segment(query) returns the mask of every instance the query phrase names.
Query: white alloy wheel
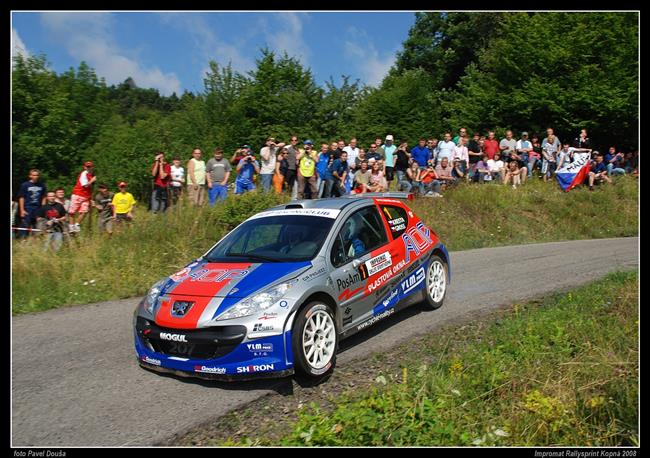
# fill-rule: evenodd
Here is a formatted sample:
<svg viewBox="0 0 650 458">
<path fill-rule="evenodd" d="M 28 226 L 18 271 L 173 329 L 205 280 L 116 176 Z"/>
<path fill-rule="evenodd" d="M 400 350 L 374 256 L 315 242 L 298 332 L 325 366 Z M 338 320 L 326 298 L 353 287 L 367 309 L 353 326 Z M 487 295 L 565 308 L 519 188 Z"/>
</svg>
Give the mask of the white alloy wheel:
<svg viewBox="0 0 650 458">
<path fill-rule="evenodd" d="M 308 317 L 303 329 L 302 338 L 302 350 L 306 360 L 310 366 L 317 370 L 323 368 L 329 364 L 336 350 L 336 331 L 334 323 L 331 316 L 324 310 L 317 310 Z"/>
<path fill-rule="evenodd" d="M 428 270 L 428 278 L 427 285 L 428 293 L 433 302 L 437 303 L 441 302 L 444 297 L 446 289 L 446 276 L 445 267 L 441 261 L 437 259 L 433 259 Z"/>
</svg>

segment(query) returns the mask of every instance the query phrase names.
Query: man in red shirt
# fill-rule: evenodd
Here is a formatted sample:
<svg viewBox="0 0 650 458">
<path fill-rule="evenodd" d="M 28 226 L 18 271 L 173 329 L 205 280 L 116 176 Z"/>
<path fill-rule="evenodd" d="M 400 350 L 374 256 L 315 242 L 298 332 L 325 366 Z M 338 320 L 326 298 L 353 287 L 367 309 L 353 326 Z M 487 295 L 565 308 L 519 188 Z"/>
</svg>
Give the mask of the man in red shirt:
<svg viewBox="0 0 650 458">
<path fill-rule="evenodd" d="M 488 159 L 494 159 L 494 155 L 499 152 L 500 152 L 499 148 L 499 144 L 495 137 L 495 131 L 489 131 L 488 136 L 484 143 L 484 153 L 488 155 Z"/>
<path fill-rule="evenodd" d="M 165 160 L 165 156 L 164 152 L 159 152 L 155 157 L 155 161 L 151 171 L 151 173 L 154 178 L 154 189 L 151 198 L 151 211 L 156 214 L 159 211 L 163 212 L 166 210 L 168 201 L 168 188 L 171 178 L 171 167 Z"/>
<path fill-rule="evenodd" d="M 73 188 L 70 205 L 68 210 L 70 225 L 69 233 L 80 232 L 80 224 L 89 210 L 89 206 L 92 195 L 92 188 L 93 184 L 96 180 L 96 176 L 94 176 L 94 164 L 90 161 L 84 162 L 84 169 L 78 177 L 75 187 Z M 75 215 L 77 215 L 77 220 L 75 224 Z"/>
</svg>

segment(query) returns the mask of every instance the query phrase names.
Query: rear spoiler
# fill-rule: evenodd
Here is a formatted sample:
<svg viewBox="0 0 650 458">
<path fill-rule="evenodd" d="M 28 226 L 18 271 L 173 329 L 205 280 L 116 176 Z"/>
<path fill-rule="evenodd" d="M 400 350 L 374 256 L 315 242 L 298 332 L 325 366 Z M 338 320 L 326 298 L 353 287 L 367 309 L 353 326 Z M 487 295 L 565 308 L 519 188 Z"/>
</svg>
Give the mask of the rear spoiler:
<svg viewBox="0 0 650 458">
<path fill-rule="evenodd" d="M 341 198 L 389 198 L 402 199 L 412 201 L 414 200 L 414 194 L 405 192 L 379 192 L 377 193 L 373 192 L 368 193 L 348 194 L 341 196 Z"/>
</svg>

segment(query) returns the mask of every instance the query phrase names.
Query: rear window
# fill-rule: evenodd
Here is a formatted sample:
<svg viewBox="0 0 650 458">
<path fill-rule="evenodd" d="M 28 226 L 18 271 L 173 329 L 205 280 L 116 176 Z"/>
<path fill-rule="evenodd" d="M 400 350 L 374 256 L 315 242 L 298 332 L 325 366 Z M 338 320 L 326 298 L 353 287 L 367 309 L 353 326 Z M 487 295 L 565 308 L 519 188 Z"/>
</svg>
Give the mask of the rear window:
<svg viewBox="0 0 650 458">
<path fill-rule="evenodd" d="M 389 226 L 393 239 L 400 237 L 406 230 L 408 225 L 408 216 L 406 210 L 401 207 L 385 205 L 381 206 L 382 212 Z"/>
</svg>

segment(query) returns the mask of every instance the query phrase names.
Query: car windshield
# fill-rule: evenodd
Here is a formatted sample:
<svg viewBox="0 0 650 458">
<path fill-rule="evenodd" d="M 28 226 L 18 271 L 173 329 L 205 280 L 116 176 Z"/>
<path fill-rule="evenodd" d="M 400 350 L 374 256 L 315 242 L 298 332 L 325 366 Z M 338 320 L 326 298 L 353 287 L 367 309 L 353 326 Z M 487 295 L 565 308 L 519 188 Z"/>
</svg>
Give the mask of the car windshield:
<svg viewBox="0 0 650 458">
<path fill-rule="evenodd" d="M 312 260 L 320 250 L 335 220 L 331 218 L 301 215 L 283 215 L 257 218 L 247 221 L 229 234 L 206 255 L 205 259 L 210 262 L 244 262 L 248 261 L 267 262 L 296 262 Z"/>
</svg>

